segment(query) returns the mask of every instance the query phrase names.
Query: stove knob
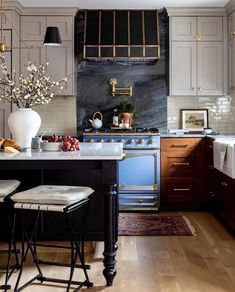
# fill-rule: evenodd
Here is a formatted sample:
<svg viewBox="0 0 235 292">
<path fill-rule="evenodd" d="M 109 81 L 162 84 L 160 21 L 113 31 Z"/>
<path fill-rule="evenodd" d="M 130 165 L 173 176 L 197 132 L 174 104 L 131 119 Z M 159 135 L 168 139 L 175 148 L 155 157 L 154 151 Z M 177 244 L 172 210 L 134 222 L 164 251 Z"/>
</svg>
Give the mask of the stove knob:
<svg viewBox="0 0 235 292">
<path fill-rule="evenodd" d="M 129 139 L 131 140 L 128 140 L 129 145 L 130 144 L 134 144 L 135 140 L 133 139 Z"/>
<path fill-rule="evenodd" d="M 148 144 L 152 145 L 156 142 L 155 141 L 154 139 L 150 139 L 148 143 Z"/>
<path fill-rule="evenodd" d="M 94 142 L 94 139 L 88 139 L 90 140 L 87 142 L 92 143 Z"/>
<path fill-rule="evenodd" d="M 144 144 L 144 139 L 139 139 L 138 142 L 138 144 Z"/>
<path fill-rule="evenodd" d="M 119 141 L 117 142 L 124 143 L 124 139 L 119 139 L 121 140 L 117 140 Z"/>
<path fill-rule="evenodd" d="M 104 141 L 104 139 L 99 139 L 98 142 L 103 143 Z"/>
<path fill-rule="evenodd" d="M 108 142 L 113 143 L 114 141 L 114 139 L 110 138 Z"/>
</svg>

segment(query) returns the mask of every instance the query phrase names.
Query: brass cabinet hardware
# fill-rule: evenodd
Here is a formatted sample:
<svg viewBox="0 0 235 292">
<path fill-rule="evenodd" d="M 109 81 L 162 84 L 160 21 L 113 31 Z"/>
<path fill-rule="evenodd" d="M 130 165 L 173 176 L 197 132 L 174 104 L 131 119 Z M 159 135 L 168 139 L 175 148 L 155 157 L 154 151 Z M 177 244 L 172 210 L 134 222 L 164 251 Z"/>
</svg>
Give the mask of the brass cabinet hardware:
<svg viewBox="0 0 235 292">
<path fill-rule="evenodd" d="M 188 146 L 188 144 L 172 144 L 171 147 L 175 147 L 184 148 Z"/>
<path fill-rule="evenodd" d="M 190 188 L 175 188 L 172 190 L 177 191 L 190 191 Z"/>
<path fill-rule="evenodd" d="M 222 181 L 221 184 L 223 186 L 227 187 L 228 185 L 228 183 Z"/>
<path fill-rule="evenodd" d="M 235 36 L 235 31 L 231 31 L 230 34 L 231 36 Z"/>
<path fill-rule="evenodd" d="M 196 87 L 192 87 L 192 90 L 195 91 L 198 89 Z"/>
<path fill-rule="evenodd" d="M 125 95 L 132 96 L 133 91 L 132 86 L 126 87 L 117 87 L 116 88 L 117 82 L 118 84 L 117 79 L 114 78 L 110 79 L 110 84 L 112 87 L 112 96 L 121 95 Z"/>
<path fill-rule="evenodd" d="M 201 35 L 196 35 L 195 38 L 196 41 L 200 41 L 202 39 Z"/>
<path fill-rule="evenodd" d="M 198 87 L 198 91 L 202 91 L 202 88 L 200 87 Z"/>
</svg>

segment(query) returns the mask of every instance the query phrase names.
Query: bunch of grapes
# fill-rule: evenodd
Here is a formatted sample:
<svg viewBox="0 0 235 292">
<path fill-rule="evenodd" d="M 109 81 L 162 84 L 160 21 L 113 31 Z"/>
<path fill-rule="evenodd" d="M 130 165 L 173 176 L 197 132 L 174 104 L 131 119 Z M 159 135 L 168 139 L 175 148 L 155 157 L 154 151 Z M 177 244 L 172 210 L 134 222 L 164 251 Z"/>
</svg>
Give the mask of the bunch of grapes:
<svg viewBox="0 0 235 292">
<path fill-rule="evenodd" d="M 80 149 L 80 144 L 79 140 L 73 137 L 69 136 L 64 136 L 63 139 L 63 148 L 62 146 L 63 151 L 75 151 Z"/>
<path fill-rule="evenodd" d="M 63 141 L 63 137 L 55 134 L 52 135 L 48 137 L 48 142 L 62 142 Z"/>
</svg>

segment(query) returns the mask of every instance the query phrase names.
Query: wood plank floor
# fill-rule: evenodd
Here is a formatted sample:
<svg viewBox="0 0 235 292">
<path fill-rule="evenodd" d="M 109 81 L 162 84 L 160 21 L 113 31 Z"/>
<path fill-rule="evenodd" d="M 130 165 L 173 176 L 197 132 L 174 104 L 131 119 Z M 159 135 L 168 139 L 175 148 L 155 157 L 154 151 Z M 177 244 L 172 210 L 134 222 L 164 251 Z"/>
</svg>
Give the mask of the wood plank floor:
<svg viewBox="0 0 235 292">
<path fill-rule="evenodd" d="M 115 279 L 113 287 L 107 288 L 102 274 L 103 268 L 102 259 L 103 243 L 97 243 L 94 252 L 87 253 L 87 261 L 93 266 L 89 272 L 90 278 L 94 283 L 94 287 L 88 291 L 100 291 L 119 292 L 123 291 L 134 292 L 224 292 L 235 292 L 235 237 L 227 230 L 220 223 L 214 216 L 208 213 L 196 212 L 181 212 L 189 218 L 196 230 L 197 236 L 173 237 L 119 237 L 119 247 L 117 259 L 117 269 L 118 273 Z M 36 292 L 65 291 L 65 289 L 59 285 L 43 284 L 44 285 L 34 284 L 24 290 Z M 60 277 L 66 277 L 67 273 L 64 268 L 51 267 L 47 267 L 42 270 L 53 277 L 58 272 Z M 68 256 L 67 252 L 61 251 L 56 251 L 52 253 L 41 253 L 48 259 L 61 259 L 65 261 Z M 25 270 L 23 280 L 32 276 L 35 271 L 29 261 Z M 15 273 L 10 281 L 14 284 Z M 4 275 L 0 275 L 0 282 L 2 283 Z M 175 212 L 170 214 L 180 214 Z M 167 214 L 162 212 L 160 215 Z"/>
</svg>

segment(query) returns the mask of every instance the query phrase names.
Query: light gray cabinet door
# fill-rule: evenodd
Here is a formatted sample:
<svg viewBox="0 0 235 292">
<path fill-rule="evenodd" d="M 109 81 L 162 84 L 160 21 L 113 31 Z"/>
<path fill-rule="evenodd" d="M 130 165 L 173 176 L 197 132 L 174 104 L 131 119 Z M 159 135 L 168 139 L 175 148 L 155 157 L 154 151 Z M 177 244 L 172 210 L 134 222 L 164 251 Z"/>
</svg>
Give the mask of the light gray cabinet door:
<svg viewBox="0 0 235 292">
<path fill-rule="evenodd" d="M 197 87 L 198 91 L 198 95 L 219 95 L 223 94 L 223 72 L 222 67 L 223 61 L 222 42 L 198 42 L 198 82 Z"/>
<path fill-rule="evenodd" d="M 9 130 L 7 121 L 10 113 L 11 111 L 11 103 L 4 101 L 0 101 L 0 137 L 10 137 L 10 132 Z M 11 30 L 7 30 L 3 32 L 3 42 L 8 46 L 6 47 L 11 47 Z M 12 66 L 11 59 L 11 52 L 5 52 L 4 55 L 6 60 L 6 64 L 9 72 L 11 72 L 12 68 L 10 67 Z M 1 85 L 0 90 L 1 94 L 4 94 L 4 87 L 2 86 Z M 2 78 L 2 72 L 0 69 L 0 78 Z"/>
<path fill-rule="evenodd" d="M 231 39 L 235 37 L 235 11 L 233 11 L 228 17 L 228 39 Z"/>
<path fill-rule="evenodd" d="M 235 36 L 233 39 L 229 40 L 228 51 L 228 59 L 229 77 L 229 89 L 228 87 L 229 94 L 234 96 L 235 94 Z"/>
<path fill-rule="evenodd" d="M 172 33 L 172 41 L 195 41 L 195 39 L 197 32 L 197 28 L 196 17 L 172 17 L 171 25 Z"/>
<path fill-rule="evenodd" d="M 197 65 L 197 46 L 196 42 L 172 42 L 172 51 L 171 74 L 171 95 L 197 95 L 197 77 L 196 73 Z"/>
<path fill-rule="evenodd" d="M 47 47 L 47 60 L 49 63 L 48 71 L 51 75 L 55 81 L 59 81 L 63 79 L 64 77 L 69 76 L 68 81 L 68 82 L 62 84 L 64 87 L 61 93 L 63 95 L 73 95 L 74 91 L 73 90 L 74 86 L 73 61 L 73 53 L 74 55 L 73 46 L 73 42 L 71 41 L 63 41 L 62 45 L 57 47 Z"/>
<path fill-rule="evenodd" d="M 197 17 L 197 31 L 198 39 L 201 41 L 222 41 L 223 39 L 223 17 Z"/>
</svg>

